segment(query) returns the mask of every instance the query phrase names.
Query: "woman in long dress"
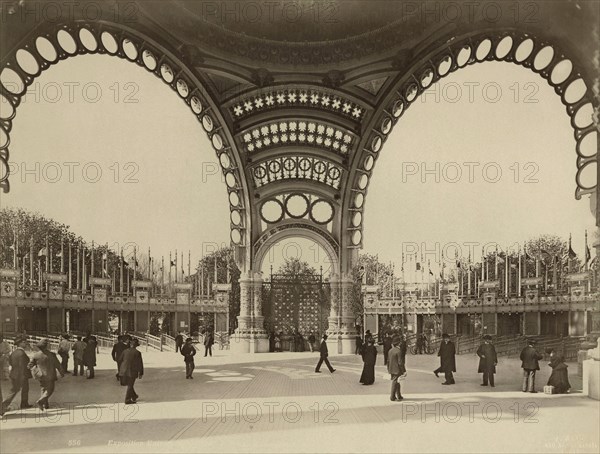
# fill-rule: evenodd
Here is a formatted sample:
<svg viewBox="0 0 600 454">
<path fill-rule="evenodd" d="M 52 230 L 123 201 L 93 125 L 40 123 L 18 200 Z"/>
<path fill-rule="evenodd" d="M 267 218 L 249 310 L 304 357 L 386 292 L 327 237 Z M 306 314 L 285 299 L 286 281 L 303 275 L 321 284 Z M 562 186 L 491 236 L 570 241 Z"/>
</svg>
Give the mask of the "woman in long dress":
<svg viewBox="0 0 600 454">
<path fill-rule="evenodd" d="M 568 366 L 564 363 L 564 359 L 562 355 L 558 354 L 553 350 L 551 353 L 549 365 L 552 369 L 552 372 L 547 384 L 549 386 L 554 386 L 554 393 L 558 394 L 569 393 L 571 386 L 568 379 L 568 372 L 567 370 Z"/>
<path fill-rule="evenodd" d="M 375 379 L 375 367 L 377 355 L 377 350 L 374 344 L 374 340 L 372 337 L 367 339 L 367 345 L 363 349 L 362 356 L 364 364 L 362 374 L 360 378 L 360 382 L 364 385 L 370 385 L 374 383 Z"/>
</svg>

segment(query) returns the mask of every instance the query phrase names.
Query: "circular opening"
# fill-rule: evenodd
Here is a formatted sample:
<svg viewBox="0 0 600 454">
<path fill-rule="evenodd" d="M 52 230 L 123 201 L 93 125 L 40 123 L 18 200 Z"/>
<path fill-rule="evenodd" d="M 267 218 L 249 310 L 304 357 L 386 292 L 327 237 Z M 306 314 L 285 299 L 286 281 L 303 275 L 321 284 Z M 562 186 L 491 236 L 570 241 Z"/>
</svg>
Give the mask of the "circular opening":
<svg viewBox="0 0 600 454">
<path fill-rule="evenodd" d="M 294 194 L 289 196 L 288 196 L 285 202 L 285 207 L 287 214 L 291 217 L 296 218 L 300 218 L 304 217 L 307 213 L 309 208 L 309 203 L 307 197 L 303 195 L 299 194 Z"/>
<path fill-rule="evenodd" d="M 364 164 L 364 168 L 366 171 L 370 171 L 373 167 L 374 163 L 374 159 L 372 155 L 370 155 L 366 157 Z"/>
<path fill-rule="evenodd" d="M 451 67 L 452 63 L 452 58 L 448 55 L 447 55 L 443 57 L 438 66 L 438 73 L 441 77 L 442 76 L 446 75 L 449 71 Z"/>
<path fill-rule="evenodd" d="M 325 224 L 331 221 L 333 217 L 334 213 L 334 209 L 330 202 L 322 199 L 319 199 L 312 204 L 311 211 L 311 218 L 317 223 L 321 224 Z"/>
<path fill-rule="evenodd" d="M 188 97 L 189 91 L 188 86 L 186 82 L 184 80 L 180 79 L 177 82 L 177 90 L 180 96 L 184 98 Z"/>
<path fill-rule="evenodd" d="M 23 49 L 19 49 L 16 54 L 17 63 L 18 63 L 22 70 L 31 75 L 37 74 L 39 71 L 39 65 L 33 55 L 28 51 Z"/>
<path fill-rule="evenodd" d="M 79 38 L 84 47 L 88 50 L 92 52 L 96 51 L 98 43 L 95 37 L 90 30 L 86 28 L 82 28 L 79 32 Z"/>
<path fill-rule="evenodd" d="M 462 47 L 457 57 L 457 66 L 462 67 L 468 63 L 469 59 L 471 56 L 471 47 L 467 45 L 463 47 Z"/>
<path fill-rule="evenodd" d="M 174 80 L 174 76 L 173 71 L 170 66 L 166 64 L 162 64 L 160 70 L 162 78 L 168 83 L 170 83 Z"/>
<path fill-rule="evenodd" d="M 50 62 L 54 62 L 57 58 L 57 52 L 54 46 L 47 38 L 43 37 L 38 37 L 36 41 L 36 48 L 38 52 L 46 61 Z"/>
<path fill-rule="evenodd" d="M 231 221 L 235 226 L 240 225 L 241 221 L 241 216 L 239 211 L 238 210 L 234 210 L 232 211 L 231 212 Z"/>
<path fill-rule="evenodd" d="M 547 67 L 551 62 L 554 56 L 554 49 L 550 46 L 546 46 L 538 52 L 534 60 L 534 68 L 539 71 Z"/>
<path fill-rule="evenodd" d="M 14 116 L 15 110 L 13 106 L 10 102 L 4 95 L 0 94 L 0 118 L 5 119 L 10 119 Z"/>
<path fill-rule="evenodd" d="M 394 105 L 392 109 L 392 114 L 397 118 L 401 115 L 404 109 L 404 102 L 401 100 L 397 100 Z"/>
<path fill-rule="evenodd" d="M 231 163 L 230 160 L 229 155 L 228 157 L 227 153 L 222 153 L 219 158 L 221 165 L 224 169 L 228 169 L 229 168 Z"/>
<path fill-rule="evenodd" d="M 157 65 L 157 62 L 155 56 L 148 50 L 144 50 L 142 55 L 142 59 L 144 64 L 148 69 L 152 71 L 156 69 Z"/>
<path fill-rule="evenodd" d="M 9 142 L 9 137 L 7 133 L 2 126 L 1 128 L 0 126 L 0 149 L 3 149 L 7 147 Z"/>
<path fill-rule="evenodd" d="M 384 134 L 388 134 L 391 130 L 392 126 L 392 120 L 388 117 L 387 117 L 383 120 L 381 129 Z"/>
<path fill-rule="evenodd" d="M 362 193 L 358 193 L 355 197 L 354 203 L 354 207 L 357 208 L 361 208 L 363 204 L 364 200 L 364 196 Z"/>
<path fill-rule="evenodd" d="M 566 59 L 561 61 L 553 68 L 550 79 L 553 84 L 557 85 L 562 83 L 567 80 L 571 73 L 573 68 L 573 64 L 570 60 Z"/>
<path fill-rule="evenodd" d="M 270 223 L 274 223 L 278 222 L 282 219 L 284 214 L 282 205 L 277 199 L 268 200 L 261 206 L 260 211 L 261 216 L 265 222 Z"/>
<path fill-rule="evenodd" d="M 70 54 L 74 54 L 77 50 L 77 46 L 75 41 L 69 32 L 65 30 L 60 30 L 57 34 L 57 38 L 60 45 L 64 51 Z"/>
<path fill-rule="evenodd" d="M 496 48 L 496 57 L 499 59 L 503 59 L 508 55 L 512 48 L 513 44 L 513 38 L 510 36 L 505 36 L 498 44 Z"/>
<path fill-rule="evenodd" d="M 367 187 L 368 181 L 369 180 L 367 175 L 365 174 L 364 174 L 359 178 L 358 185 L 359 189 L 364 189 Z"/>
<path fill-rule="evenodd" d="M 232 229 L 231 234 L 231 238 L 233 243 L 236 244 L 240 244 L 241 242 L 241 234 L 239 230 L 237 229 Z"/>
<path fill-rule="evenodd" d="M 532 52 L 534 47 L 534 43 L 532 39 L 528 38 L 521 43 L 517 48 L 515 55 L 515 60 L 518 62 L 522 62 L 530 56 Z"/>
<path fill-rule="evenodd" d="M 431 69 L 427 69 L 422 75 L 420 81 L 423 88 L 427 88 L 431 83 L 433 79 L 433 72 Z"/>
<path fill-rule="evenodd" d="M 14 94 L 21 94 L 25 90 L 25 86 L 23 81 L 17 72 L 10 68 L 5 67 L 0 74 L 0 81 L 7 91 Z"/>
<path fill-rule="evenodd" d="M 203 128 L 208 132 L 212 131 L 213 127 L 214 127 L 212 118 L 208 115 L 204 115 L 202 119 Z"/>
<path fill-rule="evenodd" d="M 591 103 L 586 103 L 578 109 L 574 117 L 574 123 L 578 128 L 582 129 L 587 127 L 591 125 L 593 121 L 593 108 Z"/>
<path fill-rule="evenodd" d="M 405 96 L 408 101 L 411 102 L 416 98 L 417 94 L 417 88 L 416 84 L 412 84 L 407 88 Z"/>
<path fill-rule="evenodd" d="M 577 153 L 582 157 L 586 158 L 595 156 L 597 152 L 598 140 L 598 132 L 595 130 L 593 130 L 584 135 L 580 140 L 577 145 Z"/>
<path fill-rule="evenodd" d="M 374 152 L 378 152 L 381 148 L 382 144 L 382 140 L 381 137 L 377 136 L 372 140 L 372 151 Z"/>
<path fill-rule="evenodd" d="M 593 160 L 589 161 L 581 167 L 579 169 L 576 177 L 578 186 L 585 190 L 589 190 L 594 188 L 597 184 L 597 162 Z"/>
<path fill-rule="evenodd" d="M 577 102 L 582 99 L 585 94 L 587 90 L 587 87 L 583 79 L 579 78 L 571 82 L 565 91 L 564 98 L 567 103 L 572 104 Z"/>
<path fill-rule="evenodd" d="M 353 214 L 352 223 L 354 227 L 359 227 L 362 221 L 362 216 L 361 212 L 355 212 L 354 216 Z"/>
<path fill-rule="evenodd" d="M 221 150 L 223 147 L 223 141 L 221 137 L 218 133 L 215 133 L 212 137 L 212 141 L 213 147 L 217 150 Z"/>
<path fill-rule="evenodd" d="M 199 114 L 202 110 L 202 104 L 200 100 L 195 96 L 193 97 L 192 97 L 190 101 L 190 105 L 192 110 L 195 114 Z"/>
<path fill-rule="evenodd" d="M 131 60 L 136 60 L 138 55 L 138 52 L 136 47 L 132 41 L 128 39 L 124 39 L 122 43 L 123 50 L 126 56 Z"/>
<path fill-rule="evenodd" d="M 352 236 L 352 243 L 355 245 L 359 245 L 361 241 L 362 237 L 360 230 L 355 230 Z"/>
<path fill-rule="evenodd" d="M 476 52 L 476 56 L 477 60 L 481 61 L 485 59 L 489 54 L 491 50 L 492 44 L 492 43 L 490 39 L 486 39 L 481 42 L 477 48 Z"/>
<path fill-rule="evenodd" d="M 236 183 L 236 179 L 233 173 L 227 173 L 225 179 L 226 183 L 229 188 L 231 188 L 235 187 Z"/>
<path fill-rule="evenodd" d="M 1 182 L 5 181 L 8 177 L 9 175 L 9 171 L 8 166 L 6 162 L 2 160 L 0 160 L 0 182 Z"/>
<path fill-rule="evenodd" d="M 101 38 L 102 43 L 104 47 L 108 53 L 112 54 L 116 53 L 118 49 L 118 45 L 113 35 L 106 31 L 102 33 Z"/>
<path fill-rule="evenodd" d="M 229 197 L 230 204 L 235 207 L 237 207 L 239 204 L 239 197 L 237 193 L 235 192 L 230 192 Z"/>
</svg>

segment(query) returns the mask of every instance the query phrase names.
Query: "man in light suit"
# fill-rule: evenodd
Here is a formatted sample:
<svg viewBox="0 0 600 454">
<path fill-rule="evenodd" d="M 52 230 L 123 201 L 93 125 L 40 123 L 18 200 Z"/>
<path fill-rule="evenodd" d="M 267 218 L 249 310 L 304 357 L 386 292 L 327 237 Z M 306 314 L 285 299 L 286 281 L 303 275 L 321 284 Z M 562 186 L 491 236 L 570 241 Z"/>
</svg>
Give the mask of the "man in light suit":
<svg viewBox="0 0 600 454">
<path fill-rule="evenodd" d="M 29 378 L 31 378 L 31 374 L 28 368 L 29 359 L 24 349 L 27 344 L 27 338 L 24 336 L 17 336 L 14 341 L 16 348 L 10 355 L 8 359 L 11 369 L 9 377 L 11 381 L 11 390 L 0 405 L 0 415 L 3 415 L 7 410 L 10 404 L 18 392 L 21 391 L 21 409 L 31 408 L 28 402 L 29 384 Z"/>
<path fill-rule="evenodd" d="M 401 392 L 401 387 L 397 379 L 402 375 L 406 373 L 405 363 L 400 346 L 402 339 L 398 336 L 394 336 L 392 339 L 392 347 L 388 353 L 388 364 L 387 362 L 388 373 L 390 373 L 392 381 L 390 399 L 392 401 L 399 401 L 403 399 Z"/>
<path fill-rule="evenodd" d="M 119 372 L 120 379 L 125 381 L 127 388 L 125 399 L 125 404 L 134 404 L 139 397 L 134 389 L 134 385 L 137 378 L 141 379 L 144 373 L 142 355 L 137 349 L 139 342 L 137 338 L 133 338 L 131 342 L 131 346 L 121 354 L 121 364 Z"/>
<path fill-rule="evenodd" d="M 38 367 L 40 374 L 38 378 L 41 390 L 41 396 L 36 402 L 40 410 L 44 410 L 49 408 L 49 399 L 54 392 L 55 388 L 55 384 L 58 379 L 56 371 L 64 378 L 64 373 L 61 364 L 55 354 L 49 350 L 49 340 L 45 338 L 40 341 L 36 345 L 40 351 L 34 353 L 28 366 L 30 369 L 34 366 Z"/>
<path fill-rule="evenodd" d="M 320 354 L 320 358 L 316 367 L 315 372 L 320 374 L 320 368 L 323 362 L 325 363 L 331 373 L 335 372 L 335 369 L 331 365 L 328 359 L 328 349 L 326 341 L 328 337 L 326 334 L 324 334 L 319 348 Z"/>
</svg>

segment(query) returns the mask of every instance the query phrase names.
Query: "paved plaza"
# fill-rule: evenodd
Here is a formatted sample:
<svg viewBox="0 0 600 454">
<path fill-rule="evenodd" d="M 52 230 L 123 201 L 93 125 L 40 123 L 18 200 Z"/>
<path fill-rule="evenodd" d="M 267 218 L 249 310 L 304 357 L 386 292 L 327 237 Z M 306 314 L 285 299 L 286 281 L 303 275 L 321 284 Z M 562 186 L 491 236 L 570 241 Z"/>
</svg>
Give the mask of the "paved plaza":
<svg viewBox="0 0 600 454">
<path fill-rule="evenodd" d="M 104 352 L 99 355 L 96 380 L 68 375 L 58 383 L 49 411 L 42 415 L 37 409 L 9 412 L 2 419 L 0 449 L 2 453 L 25 452 L 320 452 L 497 452 L 599 452 L 600 403 L 580 394 L 581 381 L 576 375 L 576 364 L 570 365 L 573 394 L 567 395 L 526 394 L 520 391 L 520 363 L 517 359 L 500 358 L 496 388 L 479 387 L 480 375 L 476 374 L 476 355 L 457 356 L 456 386 L 441 386 L 442 378 L 438 379 L 431 372 L 439 359 L 435 356 L 407 356 L 408 378 L 402 390 L 405 401 L 389 402 L 389 382 L 380 354 L 374 386 L 364 386 L 358 383 L 362 365 L 359 356 L 339 356 L 330 358 L 337 372 L 330 374 L 324 367 L 321 374 L 313 373 L 318 353 L 280 353 L 234 356 L 228 351 L 216 351 L 213 358 L 198 357 L 193 380 L 186 380 L 182 358 L 178 353 L 144 351 L 145 375 L 135 385 L 140 398 L 137 405 L 123 405 L 125 388 L 118 385 L 110 356 Z M 538 377 L 538 390 L 546 382 L 549 372 L 544 361 Z M 30 403 L 34 403 L 40 386 L 31 380 Z M 8 382 L 2 382 L 3 392 L 8 391 Z"/>
</svg>

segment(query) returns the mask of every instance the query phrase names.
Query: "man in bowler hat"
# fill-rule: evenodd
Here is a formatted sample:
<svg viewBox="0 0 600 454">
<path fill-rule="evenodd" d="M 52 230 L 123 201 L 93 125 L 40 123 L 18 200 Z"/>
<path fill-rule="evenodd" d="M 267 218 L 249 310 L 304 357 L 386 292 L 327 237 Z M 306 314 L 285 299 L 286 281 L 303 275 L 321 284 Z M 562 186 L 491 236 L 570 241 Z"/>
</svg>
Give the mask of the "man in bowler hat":
<svg viewBox="0 0 600 454">
<path fill-rule="evenodd" d="M 522 362 L 523 376 L 522 391 L 525 392 L 536 393 L 535 386 L 535 379 L 536 371 L 540 369 L 538 361 L 544 357 L 534 349 L 535 342 L 532 338 L 527 341 L 527 346 L 521 351 L 520 358 Z"/>
<path fill-rule="evenodd" d="M 4 400 L 0 405 L 0 416 L 5 413 L 17 393 L 21 392 L 21 409 L 31 408 L 28 402 L 29 384 L 29 378 L 31 378 L 31 373 L 28 367 L 29 358 L 24 349 L 27 344 L 27 338 L 24 336 L 17 336 L 14 341 L 16 348 L 10 355 L 8 359 L 11 369 L 9 377 L 11 381 L 11 389 Z"/>
<path fill-rule="evenodd" d="M 403 399 L 401 392 L 401 387 L 398 378 L 406 373 L 405 362 L 400 346 L 402 341 L 399 336 L 395 336 L 391 339 L 392 347 L 388 353 L 387 369 L 391 376 L 391 382 L 392 380 L 390 399 L 392 401 L 399 401 Z"/>
<path fill-rule="evenodd" d="M 440 367 L 433 372 L 438 377 L 439 372 L 444 372 L 445 376 L 445 382 L 441 383 L 444 385 L 452 385 L 456 383 L 453 376 L 453 372 L 456 372 L 455 353 L 455 347 L 454 343 L 450 341 L 450 337 L 446 332 L 442 336 L 442 340 L 438 354 L 440 358 Z"/>
<path fill-rule="evenodd" d="M 316 367 L 315 372 L 320 374 L 320 368 L 323 362 L 325 363 L 331 373 L 335 372 L 328 359 L 328 349 L 326 341 L 328 337 L 326 334 L 324 334 L 319 348 L 320 354 L 320 358 Z"/>
<path fill-rule="evenodd" d="M 477 353 L 480 359 L 478 369 L 478 373 L 483 373 L 483 382 L 480 386 L 488 386 L 488 382 L 491 387 L 495 387 L 494 380 L 494 374 L 496 373 L 497 355 L 495 348 L 491 343 L 491 335 L 486 335 L 483 337 L 484 343 L 479 346 Z"/>
</svg>

